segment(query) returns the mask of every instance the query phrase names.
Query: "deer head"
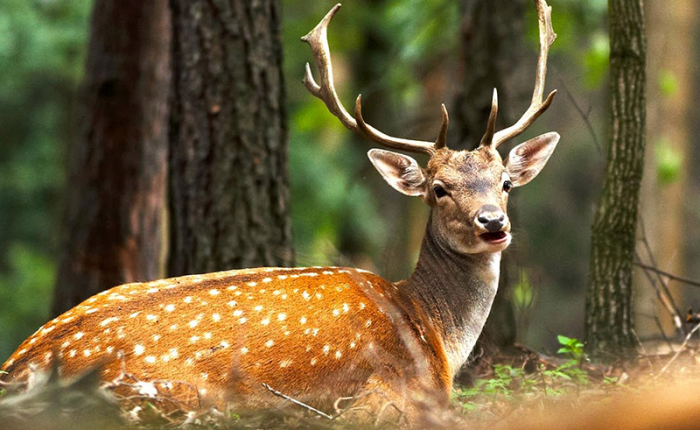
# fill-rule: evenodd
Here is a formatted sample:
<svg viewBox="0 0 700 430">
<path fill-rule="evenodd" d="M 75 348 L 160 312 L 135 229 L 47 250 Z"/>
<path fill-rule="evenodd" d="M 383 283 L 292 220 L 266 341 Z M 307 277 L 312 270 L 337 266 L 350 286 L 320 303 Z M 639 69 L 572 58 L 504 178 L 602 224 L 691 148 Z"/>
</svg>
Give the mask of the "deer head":
<svg viewBox="0 0 700 430">
<path fill-rule="evenodd" d="M 542 170 L 559 140 L 559 135 L 553 132 L 539 136 L 515 147 L 504 161 L 496 149 L 503 143 L 521 134 L 550 106 L 556 91 L 551 92 L 543 101 L 548 51 L 556 36 L 551 27 L 551 9 L 544 0 L 536 0 L 539 18 L 540 36 L 540 50 L 534 91 L 531 105 L 519 120 L 512 126 L 497 132 L 495 128 L 498 110 L 498 97 L 495 89 L 487 128 L 478 148 L 470 151 L 457 151 L 447 148 L 446 141 L 449 118 L 444 103 L 442 107 L 442 126 L 435 142 L 419 141 L 388 136 L 367 123 L 362 116 L 361 95 L 356 98 L 354 118 L 342 105 L 334 87 L 332 64 L 327 38 L 327 27 L 341 5 L 336 5 L 312 31 L 302 38 L 312 49 L 320 74 L 320 86 L 314 79 L 308 62 L 303 83 L 312 94 L 323 101 L 331 112 L 348 128 L 377 143 L 393 149 L 426 154 L 430 157 L 426 168 L 422 168 L 414 158 L 396 152 L 379 149 L 371 149 L 368 154 L 373 165 L 392 187 L 406 195 L 419 197 L 432 208 L 430 228 L 437 239 L 452 250 L 462 254 L 472 254 L 502 251 L 511 243 L 510 222 L 506 212 L 508 195 L 512 188 L 527 184 Z"/>
</svg>

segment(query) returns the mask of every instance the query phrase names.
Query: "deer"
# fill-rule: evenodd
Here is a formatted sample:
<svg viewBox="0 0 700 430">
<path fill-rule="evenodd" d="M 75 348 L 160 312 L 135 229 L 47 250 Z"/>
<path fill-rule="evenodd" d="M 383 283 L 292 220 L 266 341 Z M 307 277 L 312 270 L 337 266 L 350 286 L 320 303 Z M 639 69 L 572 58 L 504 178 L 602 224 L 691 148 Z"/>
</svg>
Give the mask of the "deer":
<svg viewBox="0 0 700 430">
<path fill-rule="evenodd" d="M 2 366 L 2 383 L 31 385 L 35 372 L 57 362 L 62 376 L 78 375 L 98 366 L 104 383 L 135 391 L 139 395 L 156 398 L 174 396 L 194 409 L 217 408 L 252 409 L 299 404 L 321 409 L 370 411 L 375 416 L 396 409 L 404 423 L 418 424 L 428 406 L 447 406 L 454 376 L 468 358 L 488 316 L 498 287 L 501 254 L 513 240 L 506 207 L 510 191 L 531 181 L 544 167 L 561 137 L 552 131 L 515 146 L 504 161 L 496 148 L 521 134 L 551 105 L 556 90 L 543 99 L 549 49 L 556 36 L 551 25 L 551 7 L 543 0 L 535 0 L 539 19 L 540 45 L 532 104 L 514 125 L 496 132 L 498 97 L 494 89 L 491 111 L 479 146 L 472 150 L 450 150 L 446 144 L 449 116 L 442 104 L 442 125 L 435 142 L 398 138 L 384 134 L 363 120 L 360 95 L 356 100 L 354 117 L 344 108 L 335 90 L 327 29 L 341 5 L 337 5 L 301 40 L 309 44 L 321 77 L 317 83 L 307 62 L 303 83 L 347 129 L 390 149 L 429 156 L 425 169 L 411 156 L 384 149 L 370 149 L 367 157 L 386 182 L 403 195 L 419 197 L 429 208 L 430 214 L 416 267 L 409 278 L 393 283 L 362 269 L 339 267 L 270 267 L 226 271 L 121 285 L 95 295 L 37 329 Z M 340 398 L 353 406 L 339 407 Z M 132 383 L 119 385 L 126 378 Z"/>
</svg>

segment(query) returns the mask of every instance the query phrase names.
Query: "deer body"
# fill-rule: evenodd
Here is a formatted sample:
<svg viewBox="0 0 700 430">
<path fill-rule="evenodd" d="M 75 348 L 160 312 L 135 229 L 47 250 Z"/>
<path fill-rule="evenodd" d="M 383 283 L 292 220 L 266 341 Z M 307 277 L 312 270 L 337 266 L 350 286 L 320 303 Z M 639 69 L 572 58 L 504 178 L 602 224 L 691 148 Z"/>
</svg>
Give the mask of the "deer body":
<svg viewBox="0 0 700 430">
<path fill-rule="evenodd" d="M 310 44 L 320 72 L 321 84 L 316 83 L 308 65 L 304 84 L 345 126 L 378 143 L 399 150 L 426 153 L 431 157 L 425 169 L 407 155 L 375 148 L 368 153 L 371 162 L 386 181 L 400 193 L 421 198 L 431 211 L 415 272 L 406 280 L 392 283 L 364 270 L 329 267 L 299 268 L 263 268 L 205 274 L 118 286 L 91 298 L 43 326 L 20 346 L 2 367 L 0 378 L 10 382 L 31 382 L 34 368 L 46 367 L 56 359 L 67 376 L 101 365 L 103 378 L 119 390 L 131 390 L 148 397 L 175 398 L 191 407 L 259 408 L 285 404 L 272 390 L 318 408 L 337 406 L 336 400 L 346 398 L 381 414 L 389 403 L 399 409 L 415 424 L 424 410 L 447 404 L 454 375 L 468 357 L 486 321 L 497 290 L 501 253 L 511 242 L 511 225 L 505 211 L 510 190 L 529 183 L 543 168 L 560 139 L 556 133 L 547 133 L 514 147 L 504 162 L 496 147 L 521 133 L 550 106 L 554 93 L 543 100 L 548 49 L 555 37 L 551 27 L 551 10 L 544 0 L 536 0 L 540 25 L 540 53 L 532 104 L 516 124 L 496 133 L 495 126 L 498 107 L 496 92 L 486 132 L 478 148 L 471 151 L 453 151 L 445 146 L 448 116 L 443 105 L 443 126 L 435 143 L 388 137 L 363 121 L 359 96 L 353 117 L 344 109 L 335 92 L 326 29 L 339 4 L 303 40 Z"/>
<path fill-rule="evenodd" d="M 394 284 L 363 270 L 332 267 L 298 268 L 266 268 L 213 273 L 122 285 L 98 294 L 44 325 L 18 348 L 1 369 L 7 372 L 6 382 L 27 382 L 35 370 L 49 366 L 57 358 L 66 377 L 101 365 L 104 381 L 123 381 L 129 373 L 140 381 L 158 380 L 189 389 L 175 394 L 167 384 L 153 384 L 159 397 L 180 396 L 191 407 L 269 407 L 281 403 L 262 384 L 318 407 L 330 407 L 336 399 L 374 390 L 377 381 L 391 381 L 391 394 L 406 398 L 408 390 L 428 391 L 447 400 L 454 374 L 467 357 L 483 326 L 497 287 L 497 265 L 492 261 L 474 261 L 471 272 L 458 259 L 446 265 L 433 266 L 441 251 L 427 235 L 420 261 L 412 278 Z M 473 274 L 485 274 L 483 280 Z"/>
</svg>

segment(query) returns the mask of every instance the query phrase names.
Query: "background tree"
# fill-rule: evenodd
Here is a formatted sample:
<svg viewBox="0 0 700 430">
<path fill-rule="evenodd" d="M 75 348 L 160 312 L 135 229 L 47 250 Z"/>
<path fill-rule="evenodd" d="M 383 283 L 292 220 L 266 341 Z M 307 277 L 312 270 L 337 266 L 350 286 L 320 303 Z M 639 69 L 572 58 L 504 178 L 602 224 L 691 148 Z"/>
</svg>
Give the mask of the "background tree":
<svg viewBox="0 0 700 430">
<path fill-rule="evenodd" d="M 293 262 L 291 227 L 289 215 L 289 183 L 287 171 L 287 123 L 280 34 L 280 3 L 276 0 L 253 2 L 238 0 L 226 4 L 200 0 L 172 0 L 173 26 L 173 82 L 171 103 L 169 168 L 170 174 L 169 200 L 171 220 L 168 274 L 173 275 L 209 272 L 218 270 L 260 266 L 287 266 Z"/>
<path fill-rule="evenodd" d="M 166 0 L 140 1 L 97 0 L 94 6 L 81 116 L 84 127 L 79 143 L 75 145 L 68 188 L 68 200 L 64 224 L 64 235 L 52 311 L 56 315 L 74 306 L 86 298 L 106 289 L 124 283 L 159 278 L 162 248 L 167 144 L 166 126 L 169 77 L 169 14 Z"/>
<path fill-rule="evenodd" d="M 460 37 L 460 55 L 461 85 L 458 90 L 452 110 L 450 136 L 453 142 L 450 147 L 470 150 L 476 147 L 484 133 L 491 106 L 494 87 L 498 89 L 501 108 L 499 127 L 504 128 L 511 124 L 517 116 L 509 113 L 520 106 L 524 95 L 526 100 L 530 83 L 522 79 L 523 74 L 515 73 L 526 59 L 524 39 L 526 11 L 531 2 L 524 0 L 461 0 L 460 5 L 461 20 Z M 480 357 L 491 356 L 513 345 L 516 339 L 516 326 L 512 303 L 509 297 L 513 285 L 518 279 L 517 249 L 508 249 L 502 262 L 499 290 L 488 320 L 473 354 Z M 517 226 L 517 204 L 510 203 L 509 213 Z"/>
<path fill-rule="evenodd" d="M 643 6 L 642 0 L 609 0 L 611 102 L 611 126 L 612 134 L 607 153 L 607 164 L 605 181 L 593 225 L 589 282 L 586 304 L 586 337 L 590 350 L 596 353 L 626 353 L 634 346 L 632 308 L 632 267 L 636 242 L 635 238 L 645 146 L 646 106 L 646 39 Z"/>
</svg>

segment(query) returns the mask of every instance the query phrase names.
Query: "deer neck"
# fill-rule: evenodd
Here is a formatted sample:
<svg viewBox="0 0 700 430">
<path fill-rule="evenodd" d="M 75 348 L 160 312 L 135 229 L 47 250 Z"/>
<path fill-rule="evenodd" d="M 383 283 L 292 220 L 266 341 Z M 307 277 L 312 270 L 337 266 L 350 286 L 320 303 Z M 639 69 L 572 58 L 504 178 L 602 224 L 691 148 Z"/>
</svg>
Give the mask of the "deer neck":
<svg viewBox="0 0 700 430">
<path fill-rule="evenodd" d="M 411 277 L 402 283 L 401 289 L 414 306 L 420 307 L 444 345 L 452 377 L 466 361 L 480 334 L 488 316 L 497 291 L 499 277 L 501 253 L 467 254 L 456 253 L 442 244 L 432 225 L 432 218 L 423 241 L 417 266 Z"/>
</svg>

